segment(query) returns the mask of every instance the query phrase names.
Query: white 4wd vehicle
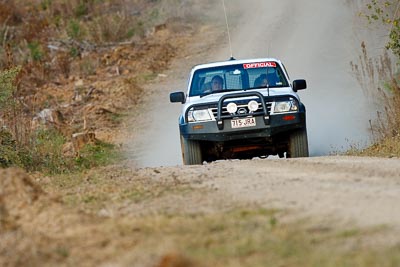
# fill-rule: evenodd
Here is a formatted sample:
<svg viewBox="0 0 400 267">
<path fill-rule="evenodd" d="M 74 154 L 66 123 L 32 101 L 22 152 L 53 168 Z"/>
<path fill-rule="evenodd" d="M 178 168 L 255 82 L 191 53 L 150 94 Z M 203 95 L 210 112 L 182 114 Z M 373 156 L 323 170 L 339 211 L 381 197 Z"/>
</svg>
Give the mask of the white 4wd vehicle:
<svg viewBox="0 0 400 267">
<path fill-rule="evenodd" d="M 306 110 L 296 92 L 306 88 L 306 81 L 302 79 L 291 82 L 284 66 L 279 60 L 271 58 L 260 58 L 262 59 L 236 60 L 199 65 L 193 68 L 190 75 L 187 92 L 175 92 L 170 94 L 170 101 L 183 103 L 183 107 L 179 122 L 182 152 L 184 164 L 201 164 L 205 161 L 236 158 L 243 159 L 273 155 L 290 158 L 297 157 L 309 157 L 306 124 Z"/>
</svg>

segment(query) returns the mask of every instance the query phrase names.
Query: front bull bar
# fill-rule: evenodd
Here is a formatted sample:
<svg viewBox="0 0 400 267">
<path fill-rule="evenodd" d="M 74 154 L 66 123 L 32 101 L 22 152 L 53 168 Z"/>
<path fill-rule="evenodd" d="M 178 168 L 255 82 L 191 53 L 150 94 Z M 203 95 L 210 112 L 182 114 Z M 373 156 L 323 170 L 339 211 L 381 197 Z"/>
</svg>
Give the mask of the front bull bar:
<svg viewBox="0 0 400 267">
<path fill-rule="evenodd" d="M 268 113 L 267 107 L 265 102 L 264 97 L 261 93 L 257 92 L 245 92 L 241 93 L 234 93 L 225 95 L 221 97 L 218 103 L 217 116 L 216 122 L 219 130 L 223 130 L 224 126 L 224 122 L 223 119 L 232 118 L 232 116 L 231 115 L 227 115 L 223 116 L 222 113 L 223 102 L 227 99 L 244 97 L 248 97 L 255 96 L 259 98 L 261 102 L 262 108 L 263 109 L 261 112 L 251 113 L 254 115 L 263 115 L 263 117 L 265 125 L 269 125 L 270 123 L 270 117 Z M 243 117 L 248 116 L 248 114 L 244 114 L 244 115 L 239 114 L 238 117 Z"/>
</svg>

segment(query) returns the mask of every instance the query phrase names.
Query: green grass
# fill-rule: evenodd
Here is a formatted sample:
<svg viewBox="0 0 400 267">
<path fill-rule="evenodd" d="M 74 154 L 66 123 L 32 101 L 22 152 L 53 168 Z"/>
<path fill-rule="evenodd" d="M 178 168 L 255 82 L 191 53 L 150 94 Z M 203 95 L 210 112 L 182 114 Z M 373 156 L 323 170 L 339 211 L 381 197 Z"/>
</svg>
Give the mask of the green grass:
<svg viewBox="0 0 400 267">
<path fill-rule="evenodd" d="M 66 142 L 65 138 L 60 132 L 55 129 L 40 129 L 30 134 L 30 139 L 28 144 L 23 147 L 18 146 L 8 132 L 0 131 L 0 151 L 2 155 L 0 155 L 0 166 L 4 167 L 15 166 L 21 167 L 28 171 L 33 172 L 38 171 L 49 174 L 71 173 L 73 175 L 78 172 L 95 167 L 111 164 L 118 162 L 124 158 L 123 153 L 115 145 L 100 141 L 96 141 L 95 144 L 87 144 L 81 151 L 79 157 L 72 157 L 64 155 L 63 151 L 63 147 Z"/>
<path fill-rule="evenodd" d="M 94 167 L 103 166 L 108 164 L 112 164 L 124 159 L 122 153 L 117 149 L 115 145 L 97 140 L 95 144 L 87 144 L 80 152 L 80 156 L 75 159 L 77 169 L 89 169 Z"/>
</svg>

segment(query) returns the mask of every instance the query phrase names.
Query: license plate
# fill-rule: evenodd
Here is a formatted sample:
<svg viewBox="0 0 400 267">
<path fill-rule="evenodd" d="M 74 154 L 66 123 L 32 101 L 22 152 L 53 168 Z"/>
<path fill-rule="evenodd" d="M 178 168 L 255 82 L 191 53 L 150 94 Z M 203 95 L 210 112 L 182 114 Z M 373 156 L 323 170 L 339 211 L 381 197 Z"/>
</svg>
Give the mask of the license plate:
<svg viewBox="0 0 400 267">
<path fill-rule="evenodd" d="M 231 127 L 234 128 L 239 128 L 252 127 L 256 126 L 256 121 L 254 117 L 249 118 L 237 119 L 231 120 Z"/>
</svg>

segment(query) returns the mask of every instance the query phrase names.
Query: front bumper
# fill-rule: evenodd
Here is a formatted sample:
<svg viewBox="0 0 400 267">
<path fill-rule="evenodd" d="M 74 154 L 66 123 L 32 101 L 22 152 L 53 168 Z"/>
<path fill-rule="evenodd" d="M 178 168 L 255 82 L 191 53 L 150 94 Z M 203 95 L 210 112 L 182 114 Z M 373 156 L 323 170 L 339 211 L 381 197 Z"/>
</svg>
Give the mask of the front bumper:
<svg viewBox="0 0 400 267">
<path fill-rule="evenodd" d="M 223 120 L 223 126 L 220 130 L 215 120 L 205 122 L 185 123 L 179 125 L 181 134 L 184 138 L 192 140 L 215 141 L 213 142 L 229 141 L 253 138 L 269 138 L 273 136 L 305 127 L 306 123 L 305 112 L 298 112 L 296 113 L 287 113 L 270 115 L 268 120 L 266 121 L 263 116 L 259 116 L 255 117 L 256 121 L 256 126 L 244 128 L 233 129 L 231 126 L 231 119 L 227 119 Z"/>
</svg>

